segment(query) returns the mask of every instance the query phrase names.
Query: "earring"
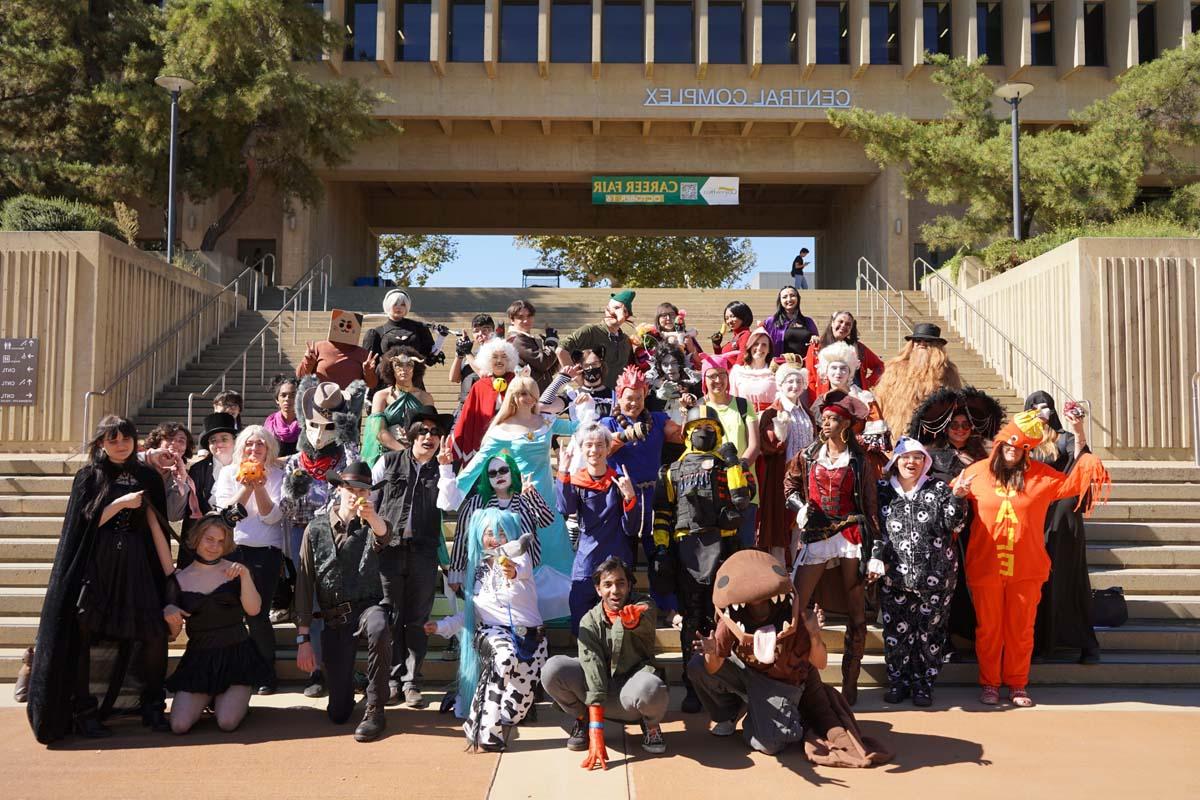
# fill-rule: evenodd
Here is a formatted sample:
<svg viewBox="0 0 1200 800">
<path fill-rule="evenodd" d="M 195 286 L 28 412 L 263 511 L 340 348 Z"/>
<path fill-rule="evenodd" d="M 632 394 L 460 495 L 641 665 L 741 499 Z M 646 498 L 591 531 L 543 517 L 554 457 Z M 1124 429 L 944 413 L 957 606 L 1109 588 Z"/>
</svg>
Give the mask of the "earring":
<svg viewBox="0 0 1200 800">
<path fill-rule="evenodd" d="M 848 436 L 849 428 L 843 430 L 841 433 L 841 439 L 844 444 L 848 441 Z"/>
</svg>

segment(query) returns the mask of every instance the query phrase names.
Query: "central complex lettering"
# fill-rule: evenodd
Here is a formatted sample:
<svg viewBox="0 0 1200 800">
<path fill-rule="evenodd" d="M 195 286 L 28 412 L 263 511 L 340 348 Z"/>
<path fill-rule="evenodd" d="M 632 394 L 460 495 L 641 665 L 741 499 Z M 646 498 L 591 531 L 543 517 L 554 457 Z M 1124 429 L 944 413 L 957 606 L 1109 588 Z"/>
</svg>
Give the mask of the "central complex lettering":
<svg viewBox="0 0 1200 800">
<path fill-rule="evenodd" d="M 750 90 L 743 88 L 686 88 L 648 87 L 643 106 L 692 107 L 720 107 L 724 106 L 798 108 L 849 108 L 851 99 L 850 92 L 844 89 L 820 88 L 791 88 Z"/>
</svg>

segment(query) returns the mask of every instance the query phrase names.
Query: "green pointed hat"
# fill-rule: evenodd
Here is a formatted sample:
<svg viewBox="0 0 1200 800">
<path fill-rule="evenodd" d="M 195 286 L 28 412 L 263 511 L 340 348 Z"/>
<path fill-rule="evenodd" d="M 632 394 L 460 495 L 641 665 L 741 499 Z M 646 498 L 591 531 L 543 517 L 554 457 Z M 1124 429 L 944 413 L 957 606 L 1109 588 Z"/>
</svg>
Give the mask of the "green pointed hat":
<svg viewBox="0 0 1200 800">
<path fill-rule="evenodd" d="M 625 289 L 610 295 L 611 299 L 615 300 L 623 304 L 632 317 L 633 311 L 632 303 L 636 296 L 636 291 Z"/>
</svg>

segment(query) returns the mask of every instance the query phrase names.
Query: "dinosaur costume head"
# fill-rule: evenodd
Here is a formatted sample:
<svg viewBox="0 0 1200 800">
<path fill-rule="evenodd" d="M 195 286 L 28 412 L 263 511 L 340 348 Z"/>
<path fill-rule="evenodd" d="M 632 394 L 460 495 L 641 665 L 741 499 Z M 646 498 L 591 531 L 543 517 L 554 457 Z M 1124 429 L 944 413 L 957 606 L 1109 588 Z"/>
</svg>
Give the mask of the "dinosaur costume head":
<svg viewBox="0 0 1200 800">
<path fill-rule="evenodd" d="M 766 552 L 744 549 L 730 556 L 718 570 L 714 584 L 713 601 L 720 623 L 729 629 L 743 646 L 751 646 L 754 660 L 766 664 L 774 663 L 787 637 L 804 634 L 801 610 L 786 569 L 780 561 Z"/>
</svg>

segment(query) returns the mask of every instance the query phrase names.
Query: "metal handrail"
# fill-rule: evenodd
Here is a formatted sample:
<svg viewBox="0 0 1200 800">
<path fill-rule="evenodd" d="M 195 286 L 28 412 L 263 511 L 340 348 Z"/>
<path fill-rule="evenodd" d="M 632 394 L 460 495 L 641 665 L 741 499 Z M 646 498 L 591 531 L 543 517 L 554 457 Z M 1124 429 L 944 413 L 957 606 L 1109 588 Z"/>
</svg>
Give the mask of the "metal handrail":
<svg viewBox="0 0 1200 800">
<path fill-rule="evenodd" d="M 925 292 L 932 302 L 936 302 L 929 288 L 922 288 L 922 281 L 929 276 L 937 280 L 953 297 L 969 316 L 961 334 L 969 345 L 971 330 L 970 319 L 976 320 L 1007 345 L 1007 359 L 1000 375 L 1010 387 L 1015 387 L 1014 372 L 1014 362 L 1019 359 L 1023 361 L 1027 368 L 1040 373 L 1059 394 L 1063 400 L 1072 400 L 1071 393 L 1043 367 L 1013 341 L 992 322 L 935 268 L 921 257 L 914 259 L 912 269 L 914 286 Z M 1092 442 L 1094 421 L 1091 412 L 1091 401 L 1077 399 L 1076 404 L 1086 407 L 1088 423 L 1088 442 Z M 949 314 L 946 319 L 949 324 L 955 325 L 955 317 Z M 984 355 L 985 360 L 992 360 L 988 356 Z"/>
<path fill-rule="evenodd" d="M 226 387 L 228 372 L 241 363 L 241 392 L 244 396 L 246 392 L 248 357 L 249 352 L 257 342 L 260 352 L 260 384 L 265 382 L 266 334 L 272 326 L 276 326 L 277 364 L 282 364 L 283 314 L 290 308 L 296 316 L 300 313 L 300 298 L 307 297 L 307 310 L 306 325 L 311 323 L 313 284 L 319 279 L 324 292 L 323 305 L 327 311 L 327 296 L 333 257 L 327 253 L 313 265 L 291 288 L 292 296 L 285 299 L 281 307 L 248 342 L 246 346 L 209 385 L 199 392 L 189 392 L 187 403 L 187 428 L 192 429 L 194 401 L 197 396 L 204 397 L 219 384 L 223 392 Z M 298 323 L 293 317 L 292 330 L 292 342 L 296 344 Z"/>
<path fill-rule="evenodd" d="M 1200 370 L 1196 370 L 1191 379 L 1192 401 L 1192 430 L 1194 457 L 1194 461 L 1197 466 L 1200 466 Z"/>
<path fill-rule="evenodd" d="M 80 449 L 86 450 L 91 430 L 89 423 L 92 398 L 106 396 L 121 383 L 125 381 L 125 416 L 129 413 L 130 393 L 128 379 L 136 370 L 148 360 L 152 360 L 151 375 L 151 408 L 154 404 L 158 391 L 158 356 L 169 340 L 174 339 L 175 353 L 175 368 L 170 382 L 176 384 L 184 366 L 180 359 L 180 343 L 179 334 L 197 320 L 202 329 L 204 312 L 214 303 L 223 298 L 232 288 L 235 298 L 241 298 L 241 280 L 251 274 L 254 279 L 246 294 L 248 305 L 257 311 L 261 286 L 268 261 L 274 275 L 275 267 L 275 255 L 266 253 L 259 261 L 246 267 L 234 278 L 147 348 L 127 366 L 102 390 L 90 390 L 84 393 L 82 419 L 83 438 Z M 225 325 L 224 306 L 219 304 L 216 309 L 217 319 L 215 340 L 218 344 Z M 196 360 L 207 343 L 198 332 L 196 339 Z M 230 322 L 236 319 L 236 307 Z"/>
<path fill-rule="evenodd" d="M 855 316 L 857 320 L 861 310 L 861 295 L 864 288 L 868 291 L 871 312 L 870 327 L 875 330 L 875 314 L 877 302 L 898 321 L 896 331 L 898 338 L 902 327 L 911 333 L 912 329 L 904 313 L 905 303 L 904 293 L 896 289 L 868 259 L 860 257 L 857 264 L 855 304 Z M 888 343 L 888 314 L 883 314 L 883 345 L 886 349 Z M 889 299 L 893 293 L 899 297 L 900 311 L 897 311 Z"/>
</svg>

